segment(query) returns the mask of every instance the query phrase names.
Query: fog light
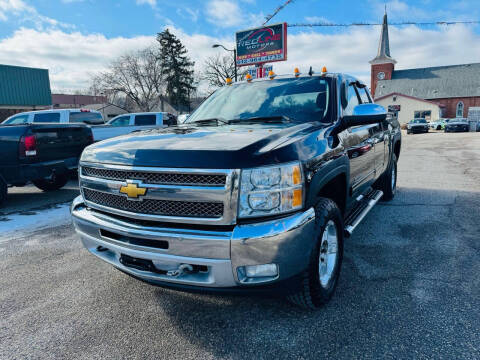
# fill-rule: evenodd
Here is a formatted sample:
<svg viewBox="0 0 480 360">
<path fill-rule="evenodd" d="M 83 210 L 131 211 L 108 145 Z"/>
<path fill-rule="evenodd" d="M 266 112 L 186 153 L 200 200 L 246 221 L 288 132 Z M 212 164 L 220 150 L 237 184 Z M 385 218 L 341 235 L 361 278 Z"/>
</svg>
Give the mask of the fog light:
<svg viewBox="0 0 480 360">
<path fill-rule="evenodd" d="M 267 277 L 274 277 L 278 275 L 278 269 L 277 264 L 264 264 L 262 265 L 251 265 L 245 266 L 245 273 L 246 277 L 252 278 Z"/>
</svg>

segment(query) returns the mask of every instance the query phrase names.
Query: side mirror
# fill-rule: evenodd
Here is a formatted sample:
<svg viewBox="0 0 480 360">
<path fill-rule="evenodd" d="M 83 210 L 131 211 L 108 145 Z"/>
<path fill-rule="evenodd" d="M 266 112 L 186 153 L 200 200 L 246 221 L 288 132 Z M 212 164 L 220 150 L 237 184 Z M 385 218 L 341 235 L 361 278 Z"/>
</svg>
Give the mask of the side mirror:
<svg viewBox="0 0 480 360">
<path fill-rule="evenodd" d="M 361 104 L 354 107 L 352 115 L 347 115 L 343 117 L 342 122 L 342 127 L 346 128 L 354 126 L 373 124 L 385 121 L 387 116 L 387 112 L 385 108 L 379 105 L 371 103 L 366 104 Z"/>
</svg>

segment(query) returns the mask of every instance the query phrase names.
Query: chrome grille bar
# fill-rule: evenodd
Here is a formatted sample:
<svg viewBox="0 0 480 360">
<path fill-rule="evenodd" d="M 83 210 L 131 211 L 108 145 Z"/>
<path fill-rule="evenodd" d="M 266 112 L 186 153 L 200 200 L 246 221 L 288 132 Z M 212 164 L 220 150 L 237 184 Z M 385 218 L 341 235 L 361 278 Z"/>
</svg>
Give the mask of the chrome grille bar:
<svg viewBox="0 0 480 360">
<path fill-rule="evenodd" d="M 158 168 L 80 163 L 80 189 L 87 205 L 93 208 L 134 219 L 179 223 L 225 225 L 231 225 L 236 224 L 237 204 L 239 181 L 239 170 L 210 169 Z M 147 189 L 144 195 L 137 198 L 130 198 L 125 194 L 120 192 L 121 187 L 133 182 L 139 187 Z M 149 179 L 164 181 L 166 173 L 169 179 L 185 181 L 187 175 L 189 184 L 164 184 L 152 183 Z M 222 184 L 213 185 L 212 182 L 219 182 L 222 178 Z M 207 183 L 193 183 L 196 179 Z M 119 178 L 132 174 L 131 178 Z M 139 174 L 146 176 L 139 180 Z M 105 178 L 109 176 L 117 179 Z"/>
</svg>

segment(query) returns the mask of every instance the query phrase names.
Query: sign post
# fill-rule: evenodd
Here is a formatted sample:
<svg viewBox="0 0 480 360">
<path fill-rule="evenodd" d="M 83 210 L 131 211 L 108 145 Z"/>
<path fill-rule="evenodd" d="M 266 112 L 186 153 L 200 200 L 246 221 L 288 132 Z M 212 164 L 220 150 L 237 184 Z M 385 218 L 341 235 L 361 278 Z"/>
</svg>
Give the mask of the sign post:
<svg viewBox="0 0 480 360">
<path fill-rule="evenodd" d="M 263 65 L 268 62 L 284 61 L 287 60 L 287 23 L 280 23 L 247 30 L 240 31 L 236 33 L 236 61 L 238 66 L 242 66 L 255 65 L 257 70 L 257 78 L 265 77 Z"/>
</svg>

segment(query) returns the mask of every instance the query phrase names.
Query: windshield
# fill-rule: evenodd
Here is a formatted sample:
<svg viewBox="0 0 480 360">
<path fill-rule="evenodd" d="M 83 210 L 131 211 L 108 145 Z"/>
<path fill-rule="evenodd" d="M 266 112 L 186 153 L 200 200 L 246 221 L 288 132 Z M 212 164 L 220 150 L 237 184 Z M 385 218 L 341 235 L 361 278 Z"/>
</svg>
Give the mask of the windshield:
<svg viewBox="0 0 480 360">
<path fill-rule="evenodd" d="M 424 119 L 416 119 L 411 121 L 413 123 L 426 123 L 428 122 Z"/>
<path fill-rule="evenodd" d="M 184 122 L 189 123 L 210 119 L 218 119 L 224 121 L 230 121 L 235 120 L 241 122 L 254 118 L 260 120 L 266 118 L 284 118 L 294 121 L 302 122 L 317 121 L 329 121 L 328 113 L 330 97 L 330 78 L 310 77 L 306 78 L 294 78 L 269 80 L 247 83 L 240 83 L 222 87 L 214 93 Z"/>
</svg>

